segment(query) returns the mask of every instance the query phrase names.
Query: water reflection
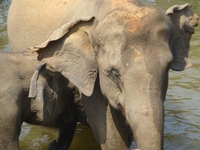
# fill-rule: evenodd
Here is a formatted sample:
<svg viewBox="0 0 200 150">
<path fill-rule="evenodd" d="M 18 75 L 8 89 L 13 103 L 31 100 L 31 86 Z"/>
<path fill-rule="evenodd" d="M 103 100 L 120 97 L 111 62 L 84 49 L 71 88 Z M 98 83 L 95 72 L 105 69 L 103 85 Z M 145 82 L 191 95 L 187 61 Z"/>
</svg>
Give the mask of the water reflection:
<svg viewBox="0 0 200 150">
<path fill-rule="evenodd" d="M 200 144 L 200 78 L 200 49 L 199 51 L 200 43 L 200 25 L 195 30 L 196 34 L 192 36 L 190 56 L 194 67 L 182 72 L 176 72 L 170 71 L 170 76 L 169 87 L 165 103 L 165 150 L 199 150 Z M 22 131 L 20 137 L 20 146 L 22 150 L 29 149 L 47 149 L 48 143 L 57 137 L 57 130 L 43 127 L 34 126 L 26 124 L 23 124 Z M 89 128 L 78 125 L 75 137 L 72 144 L 70 149 L 83 149 L 95 150 L 99 148 L 98 147 L 91 132 Z M 0 0 L 0 49 L 4 51 L 10 52 L 11 51 L 7 43 L 8 43 L 6 28 L 6 23 L 8 7 L 10 3 L 10 0 Z M 200 16 L 200 0 L 143 0 L 146 4 L 153 5 L 160 8 L 164 11 L 173 5 L 178 4 L 191 3 L 193 7 L 194 12 Z"/>
<path fill-rule="evenodd" d="M 20 136 L 20 148 L 24 150 L 47 150 L 49 142 L 57 138 L 57 129 L 31 125 L 24 123 L 22 127 L 22 130 Z M 90 129 L 90 128 L 84 126 L 78 123 L 77 126 L 73 141 L 69 149 L 70 150 L 82 150 L 86 149 L 93 150 L 98 150 L 99 148 Z"/>
<path fill-rule="evenodd" d="M 11 50 L 8 44 L 7 32 L 6 27 L 7 29 L 6 25 L 7 27 L 7 18 L 8 8 L 10 4 L 10 1 L 12 0 L 1 0 L 0 3 L 0 50 L 8 52 L 11 52 Z"/>
</svg>

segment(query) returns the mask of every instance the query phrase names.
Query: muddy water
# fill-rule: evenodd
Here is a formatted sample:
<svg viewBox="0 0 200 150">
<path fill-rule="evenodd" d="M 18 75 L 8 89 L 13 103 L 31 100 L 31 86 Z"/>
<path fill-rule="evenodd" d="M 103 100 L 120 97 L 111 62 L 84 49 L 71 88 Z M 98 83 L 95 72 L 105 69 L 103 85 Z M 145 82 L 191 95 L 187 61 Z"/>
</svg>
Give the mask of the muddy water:
<svg viewBox="0 0 200 150">
<path fill-rule="evenodd" d="M 200 26 L 196 28 L 195 34 L 192 38 L 191 43 L 191 48 L 190 55 L 193 67 L 185 71 L 181 72 L 176 72 L 170 71 L 170 75 L 169 86 L 165 103 L 165 143 L 164 141 L 165 150 L 200 150 L 200 50 Z M 24 123 L 22 127 L 20 138 L 20 148 L 23 150 L 46 150 L 48 143 L 57 137 L 57 130 L 44 127 L 30 125 Z M 77 128 L 76 134 L 70 149 L 79 150 L 95 150 L 99 148 L 95 141 L 90 129 L 79 124 Z M 8 42 L 7 38 L 6 27 L 6 23 L 7 13 L 10 2 L 10 0 L 0 0 L 0 50 L 8 52 L 11 52 Z M 200 0 L 144 0 L 145 3 L 158 7 L 164 11 L 171 6 L 177 4 L 191 3 L 193 5 L 193 9 L 200 17 Z"/>
</svg>

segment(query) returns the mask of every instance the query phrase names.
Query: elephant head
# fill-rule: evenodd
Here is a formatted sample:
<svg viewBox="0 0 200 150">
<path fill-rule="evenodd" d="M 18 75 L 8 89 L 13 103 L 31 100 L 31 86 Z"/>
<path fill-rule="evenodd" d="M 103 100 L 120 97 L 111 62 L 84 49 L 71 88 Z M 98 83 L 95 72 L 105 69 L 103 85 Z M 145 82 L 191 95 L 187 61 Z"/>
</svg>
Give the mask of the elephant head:
<svg viewBox="0 0 200 150">
<path fill-rule="evenodd" d="M 31 98 L 32 99 L 31 104 L 31 109 L 34 113 L 36 110 L 37 120 L 39 123 L 40 121 L 42 125 L 51 125 L 53 126 L 56 122 L 56 126 L 59 123 L 54 120 L 64 120 L 59 118 L 65 114 L 69 115 L 67 117 L 65 116 L 66 121 L 70 122 L 74 120 L 74 108 L 73 99 L 74 85 L 69 82 L 60 72 L 57 72 L 50 67 L 50 66 L 46 64 L 41 64 L 43 65 L 39 66 L 33 75 L 31 79 L 31 81 L 29 89 L 29 98 Z M 40 106 L 42 107 L 37 107 Z"/>
<path fill-rule="evenodd" d="M 198 24 L 199 17 L 193 12 L 190 4 L 188 2 L 187 4 L 181 5 L 176 5 L 171 7 L 166 11 L 166 15 L 170 18 L 173 24 L 173 31 L 170 40 L 170 48 L 172 52 L 174 57 L 171 67 L 171 69 L 176 71 L 180 71 L 187 68 L 191 67 L 192 65 L 189 59 L 188 52 L 189 54 L 190 44 L 190 40 L 193 33 L 194 35 L 194 29 Z"/>
<path fill-rule="evenodd" d="M 48 40 L 37 46 L 30 48 L 31 51 L 36 51 L 39 55 L 38 59 L 47 63 L 51 64 L 54 69 L 60 72 L 74 84 L 75 84 L 84 95 L 89 96 L 92 94 L 96 78 L 98 77 L 100 83 L 101 91 L 113 107 L 122 111 L 126 119 L 132 130 L 138 148 L 143 149 L 150 149 L 154 150 L 163 148 L 163 139 L 164 113 L 163 103 L 168 85 L 168 71 L 173 64 L 173 61 L 185 60 L 180 48 L 173 46 L 180 39 L 173 36 L 182 37 L 181 32 L 174 35 L 174 31 L 179 27 L 164 14 L 160 11 L 151 7 L 142 7 L 132 6 L 126 3 L 118 5 L 118 0 L 114 5 L 121 7 L 110 12 L 104 17 L 92 16 L 78 19 L 65 24 L 54 32 Z M 187 63 L 180 65 L 176 65 L 174 70 L 183 70 Z M 182 36 L 188 39 L 188 34 Z M 178 21 L 182 21 L 182 16 Z"/>
</svg>

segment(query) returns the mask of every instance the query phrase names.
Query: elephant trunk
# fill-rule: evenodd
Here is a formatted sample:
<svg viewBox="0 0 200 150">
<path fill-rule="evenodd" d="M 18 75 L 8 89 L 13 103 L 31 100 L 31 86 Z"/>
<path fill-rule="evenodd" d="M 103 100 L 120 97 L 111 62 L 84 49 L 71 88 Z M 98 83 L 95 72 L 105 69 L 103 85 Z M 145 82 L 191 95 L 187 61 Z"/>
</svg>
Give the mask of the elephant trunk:
<svg viewBox="0 0 200 150">
<path fill-rule="evenodd" d="M 146 86 L 148 87 L 146 87 L 142 89 L 134 89 L 134 93 L 133 91 L 131 95 L 127 96 L 129 98 L 126 100 L 125 109 L 125 114 L 127 121 L 131 128 L 133 133 L 134 139 L 136 143 L 138 149 L 147 150 L 162 150 L 163 148 L 163 143 L 164 121 L 164 111 L 163 100 L 163 96 L 161 96 L 160 88 L 153 88 Z"/>
<path fill-rule="evenodd" d="M 189 58 L 190 42 L 191 37 L 193 33 L 187 33 L 189 32 L 183 33 L 179 32 L 181 31 L 177 31 L 173 34 L 172 38 L 173 37 L 170 41 L 170 48 L 173 55 L 173 60 L 171 64 L 170 68 L 175 71 L 181 71 L 191 67 L 192 65 Z M 183 36 L 176 36 L 178 35 L 182 34 L 181 35 Z"/>
</svg>

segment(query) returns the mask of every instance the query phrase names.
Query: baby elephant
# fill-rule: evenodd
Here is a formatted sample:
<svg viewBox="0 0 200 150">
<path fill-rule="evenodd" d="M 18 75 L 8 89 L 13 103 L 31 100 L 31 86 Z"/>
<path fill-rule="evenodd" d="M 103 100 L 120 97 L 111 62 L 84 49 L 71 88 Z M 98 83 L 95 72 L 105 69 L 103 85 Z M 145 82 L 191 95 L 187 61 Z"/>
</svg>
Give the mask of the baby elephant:
<svg viewBox="0 0 200 150">
<path fill-rule="evenodd" d="M 75 89 L 74 85 L 69 82 L 61 73 L 55 71 L 48 65 L 41 62 L 37 61 L 37 56 L 32 54 L 14 54 L 0 53 L 0 71 L 1 69 L 0 78 L 0 149 L 5 149 L 14 150 L 19 149 L 19 142 L 18 138 L 20 133 L 22 122 L 26 122 L 32 124 L 56 127 L 62 130 L 66 131 L 70 131 L 68 137 L 69 141 L 66 142 L 70 143 L 73 136 L 76 125 L 75 113 L 74 96 Z"/>
</svg>

